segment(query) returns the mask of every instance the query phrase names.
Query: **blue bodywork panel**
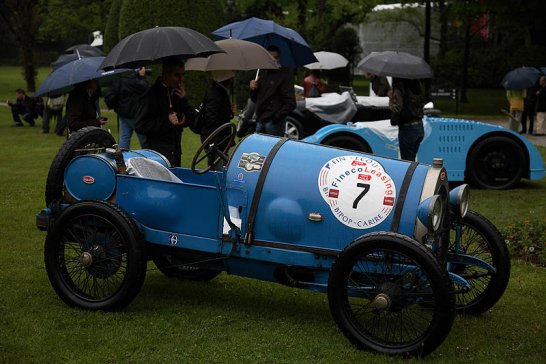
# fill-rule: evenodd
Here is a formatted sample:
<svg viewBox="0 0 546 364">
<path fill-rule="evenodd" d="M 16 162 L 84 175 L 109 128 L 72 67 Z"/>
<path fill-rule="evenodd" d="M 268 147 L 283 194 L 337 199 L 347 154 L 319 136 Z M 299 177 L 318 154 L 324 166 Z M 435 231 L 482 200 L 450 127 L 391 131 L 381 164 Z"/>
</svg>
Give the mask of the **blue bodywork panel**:
<svg viewBox="0 0 546 364">
<path fill-rule="evenodd" d="M 529 140 L 515 132 L 497 125 L 462 119 L 424 117 L 425 137 L 421 144 L 416 159 L 421 163 L 431 164 L 434 158 L 442 158 L 450 181 L 465 181 L 468 154 L 477 143 L 484 139 L 495 136 L 506 136 L 514 140 L 522 146 L 528 157 L 529 165 L 529 172 L 526 178 L 530 180 L 538 180 L 545 177 L 545 167 L 544 162 L 538 150 Z M 331 136 L 346 134 L 353 135 L 367 142 L 371 149 L 373 154 L 395 158 L 399 158 L 399 151 L 396 126 L 387 125 L 388 121 L 365 122 L 343 125 L 330 125 L 323 128 L 313 135 L 304 139 L 304 141 L 319 144 Z"/>
</svg>

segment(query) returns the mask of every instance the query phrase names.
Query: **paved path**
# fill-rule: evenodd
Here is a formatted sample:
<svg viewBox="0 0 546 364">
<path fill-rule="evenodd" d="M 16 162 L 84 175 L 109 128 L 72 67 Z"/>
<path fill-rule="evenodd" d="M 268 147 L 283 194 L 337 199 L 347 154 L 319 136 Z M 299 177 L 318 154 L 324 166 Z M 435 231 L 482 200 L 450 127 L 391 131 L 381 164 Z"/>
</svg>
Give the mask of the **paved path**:
<svg viewBox="0 0 546 364">
<path fill-rule="evenodd" d="M 529 140 L 535 145 L 546 147 L 546 136 L 537 136 L 525 134 L 522 134 L 523 137 L 525 137 Z M 504 120 L 500 119 L 502 120 L 483 120 L 483 122 L 502 126 L 506 128 L 508 128 L 508 119 Z"/>
</svg>

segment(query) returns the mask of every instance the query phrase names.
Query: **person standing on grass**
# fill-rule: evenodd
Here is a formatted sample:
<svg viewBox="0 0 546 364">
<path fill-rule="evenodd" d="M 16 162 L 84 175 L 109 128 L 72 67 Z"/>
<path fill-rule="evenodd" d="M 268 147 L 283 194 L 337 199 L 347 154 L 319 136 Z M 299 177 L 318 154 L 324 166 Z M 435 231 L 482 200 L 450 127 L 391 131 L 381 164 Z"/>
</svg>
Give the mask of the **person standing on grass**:
<svg viewBox="0 0 546 364">
<path fill-rule="evenodd" d="M 285 132 L 285 118 L 296 106 L 293 75 L 287 69 L 277 69 L 265 70 L 261 69 L 257 80 L 251 80 L 249 86 L 251 99 L 256 105 L 256 132 L 277 136 L 284 136 Z M 273 58 L 279 63 L 280 59 L 280 51 L 278 47 L 270 45 L 267 49 Z"/>
<path fill-rule="evenodd" d="M 105 102 L 109 98 L 114 100 L 113 105 L 107 104 L 108 107 L 113 109 L 118 114 L 121 128 L 119 139 L 119 146 L 123 149 L 129 150 L 130 148 L 132 134 L 135 128 L 136 122 L 135 118 L 140 101 L 140 97 L 146 92 L 149 86 L 146 77 L 146 71 L 145 67 L 141 67 L 134 73 L 115 79 L 112 84 L 112 88 L 105 92 Z M 136 133 L 141 147 L 144 143 L 144 137 L 141 133 Z"/>
<path fill-rule="evenodd" d="M 99 127 L 107 122 L 107 118 L 101 118 L 98 104 L 98 100 L 100 96 L 99 84 L 98 81 L 93 79 L 77 84 L 73 90 L 69 94 L 66 106 L 66 116 L 68 125 L 69 133 L 71 133 L 87 126 L 95 126 Z"/>
<path fill-rule="evenodd" d="M 542 136 L 546 135 L 545 125 L 546 121 L 546 76 L 542 75 L 540 78 L 539 83 L 540 87 L 536 93 L 537 98 L 536 102 L 537 102 L 536 122 L 536 126 L 535 135 Z"/>
<path fill-rule="evenodd" d="M 183 61 L 175 57 L 169 57 L 162 63 L 162 74 L 141 98 L 135 117 L 136 121 L 135 131 L 145 136 L 145 142 L 143 148 L 155 150 L 167 158 L 172 166 L 177 167 L 181 166 L 182 147 L 181 142 L 182 133 L 184 128 L 194 123 L 196 111 L 188 102 L 184 83 L 185 67 Z"/>
<path fill-rule="evenodd" d="M 391 111 L 391 125 L 398 125 L 398 135 L 400 154 L 401 159 L 411 161 L 415 161 L 420 144 L 424 137 L 423 115 L 424 117 L 423 109 L 425 102 L 424 94 L 420 80 L 411 79 L 393 78 L 392 89 L 388 91 L 389 101 L 389 107 Z"/>
<path fill-rule="evenodd" d="M 518 132 L 520 131 L 523 109 L 524 111 L 524 100 L 526 96 L 526 90 L 506 90 L 506 96 L 509 103 L 510 110 L 509 129 Z"/>
</svg>

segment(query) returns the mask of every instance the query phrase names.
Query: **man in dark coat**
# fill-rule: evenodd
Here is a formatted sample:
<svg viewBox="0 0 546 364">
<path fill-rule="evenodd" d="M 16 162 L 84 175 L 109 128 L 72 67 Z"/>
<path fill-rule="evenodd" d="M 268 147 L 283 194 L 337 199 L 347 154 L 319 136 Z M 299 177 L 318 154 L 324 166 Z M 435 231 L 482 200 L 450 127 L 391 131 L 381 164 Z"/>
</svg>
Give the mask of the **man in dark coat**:
<svg viewBox="0 0 546 364">
<path fill-rule="evenodd" d="M 285 126 L 285 119 L 288 114 L 296 108 L 293 76 L 288 70 L 282 69 L 276 70 L 261 70 L 258 79 L 250 81 L 251 98 L 256 104 L 256 120 L 257 118 L 256 132 L 279 136 L 284 136 Z M 278 62 L 280 59 L 280 52 L 278 48 L 274 46 L 267 47 L 269 52 Z"/>
<path fill-rule="evenodd" d="M 183 82 L 185 70 L 183 62 L 177 58 L 169 58 L 163 61 L 162 74 L 143 96 L 135 115 L 136 123 L 135 131 L 146 136 L 143 148 L 155 150 L 165 156 L 173 166 L 181 166 L 181 137 L 183 128 L 192 123 L 196 113 L 194 108 L 189 105 L 186 98 L 186 93 Z"/>
<path fill-rule="evenodd" d="M 214 81 L 206 91 L 201 110 L 200 121 L 202 125 L 200 132 L 200 136 L 202 142 L 219 127 L 230 122 L 234 115 L 234 106 L 231 102 L 229 92 L 229 87 L 234 76 L 234 72 L 229 70 L 223 70 L 221 71 L 213 71 L 212 74 Z M 223 142 L 217 145 L 219 150 L 223 150 L 227 147 L 229 130 L 226 130 L 223 134 L 219 135 L 215 140 Z M 212 161 L 218 157 L 212 154 L 209 159 L 209 164 L 213 170 L 221 170 L 224 161 L 220 160 L 215 166 Z"/>
<path fill-rule="evenodd" d="M 100 96 L 99 84 L 97 80 L 91 80 L 77 84 L 73 90 L 69 94 L 66 105 L 66 115 L 69 132 L 71 133 L 87 126 L 95 126 L 99 127 L 107 122 L 107 118 L 101 118 L 98 104 L 98 100 Z"/>
</svg>

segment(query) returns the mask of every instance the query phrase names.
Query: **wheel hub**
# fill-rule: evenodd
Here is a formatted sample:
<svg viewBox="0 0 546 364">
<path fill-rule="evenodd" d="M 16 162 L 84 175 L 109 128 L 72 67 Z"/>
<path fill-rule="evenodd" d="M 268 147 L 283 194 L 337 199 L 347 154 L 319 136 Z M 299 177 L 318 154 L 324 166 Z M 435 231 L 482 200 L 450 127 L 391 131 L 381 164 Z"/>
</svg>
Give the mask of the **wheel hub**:
<svg viewBox="0 0 546 364">
<path fill-rule="evenodd" d="M 85 268 L 90 267 L 93 263 L 93 256 L 91 253 L 87 252 L 83 252 L 80 256 L 80 262 Z"/>
<path fill-rule="evenodd" d="M 384 293 L 378 293 L 380 294 L 376 295 L 371 304 L 375 309 L 379 311 L 383 311 L 388 310 L 391 305 L 391 301 L 390 297 L 386 294 Z"/>
</svg>

